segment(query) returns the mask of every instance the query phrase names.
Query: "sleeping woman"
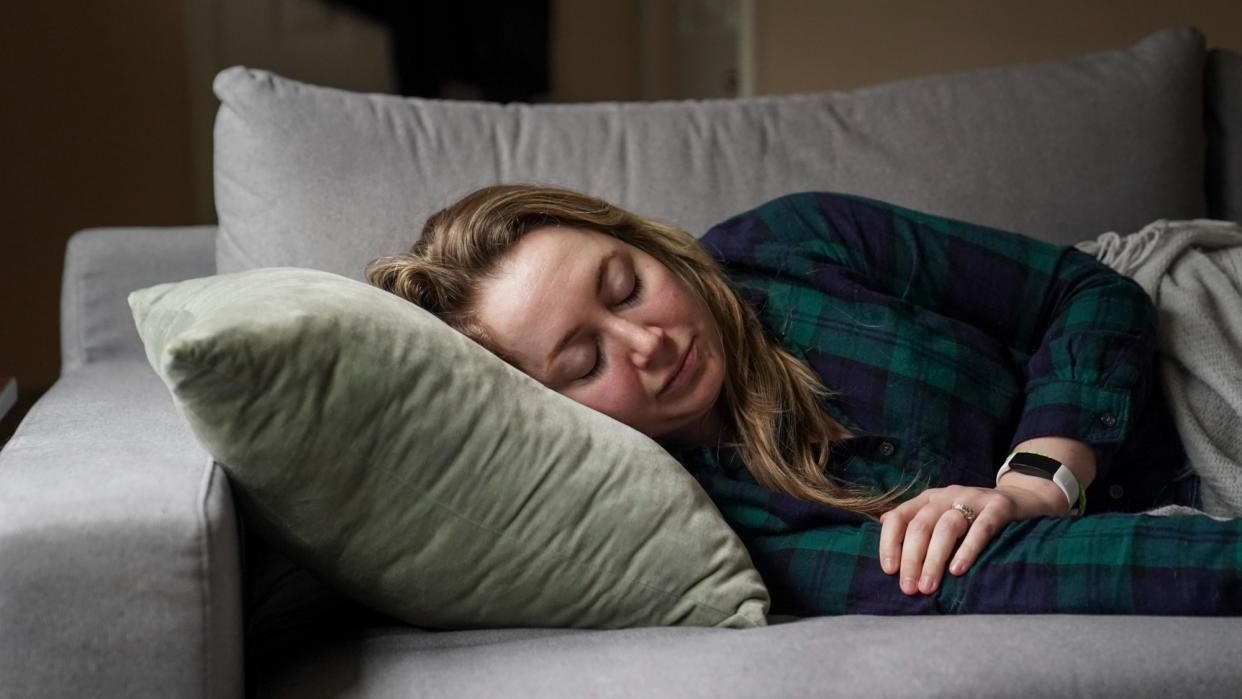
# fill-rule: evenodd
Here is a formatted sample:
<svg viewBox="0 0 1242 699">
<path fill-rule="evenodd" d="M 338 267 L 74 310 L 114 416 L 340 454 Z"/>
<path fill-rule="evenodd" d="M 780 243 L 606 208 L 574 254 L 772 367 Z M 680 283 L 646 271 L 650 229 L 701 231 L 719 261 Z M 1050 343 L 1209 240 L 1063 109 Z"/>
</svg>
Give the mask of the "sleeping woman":
<svg viewBox="0 0 1242 699">
<path fill-rule="evenodd" d="M 370 283 L 416 303 L 540 383 L 657 440 L 693 474 L 743 541 L 772 596 L 772 614 L 1054 613 L 1212 615 L 1242 614 L 1242 520 L 1202 516 L 1159 517 L 1137 514 L 1169 503 L 1197 507 L 1199 479 L 1188 462 L 1164 399 L 1155 362 L 1156 313 L 1140 286 L 1080 250 L 850 195 L 807 192 L 780 197 L 717 225 L 700 238 L 575 191 L 508 184 L 479 190 L 430 217 L 411 252 L 376 259 L 366 269 Z"/>
</svg>

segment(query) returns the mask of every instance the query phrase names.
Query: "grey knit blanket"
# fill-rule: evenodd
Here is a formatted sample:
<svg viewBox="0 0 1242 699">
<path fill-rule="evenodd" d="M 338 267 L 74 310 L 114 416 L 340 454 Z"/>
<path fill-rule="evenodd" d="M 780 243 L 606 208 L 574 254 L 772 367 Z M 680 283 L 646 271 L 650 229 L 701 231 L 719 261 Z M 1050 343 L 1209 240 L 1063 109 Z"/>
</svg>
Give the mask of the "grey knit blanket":
<svg viewBox="0 0 1242 699">
<path fill-rule="evenodd" d="M 1169 221 L 1161 219 L 1126 237 L 1108 231 L 1093 241 L 1078 242 L 1075 246 L 1137 282 L 1152 298 L 1158 313 L 1157 363 L 1189 461 L 1201 480 L 1202 511 L 1176 504 L 1144 512 L 1154 516 L 1205 514 L 1220 519 L 1242 517 L 1242 224 L 1204 219 Z"/>
</svg>

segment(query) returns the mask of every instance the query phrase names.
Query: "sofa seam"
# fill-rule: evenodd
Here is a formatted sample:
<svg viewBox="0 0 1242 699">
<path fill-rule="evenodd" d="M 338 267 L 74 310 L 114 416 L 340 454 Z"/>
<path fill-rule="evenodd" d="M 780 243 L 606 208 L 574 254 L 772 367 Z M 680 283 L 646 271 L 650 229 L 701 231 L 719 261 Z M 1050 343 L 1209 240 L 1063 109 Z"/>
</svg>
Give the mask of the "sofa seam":
<svg viewBox="0 0 1242 699">
<path fill-rule="evenodd" d="M 211 597 L 209 579 L 209 565 L 211 535 L 209 518 L 207 514 L 207 501 L 210 496 L 211 484 L 214 478 L 214 460 L 208 456 L 206 470 L 200 482 L 198 497 L 198 512 L 202 534 L 200 541 L 199 561 L 201 593 L 202 650 L 201 655 L 203 664 L 202 673 L 203 678 L 202 687 L 202 697 L 210 697 L 211 664 L 210 613 Z"/>
</svg>

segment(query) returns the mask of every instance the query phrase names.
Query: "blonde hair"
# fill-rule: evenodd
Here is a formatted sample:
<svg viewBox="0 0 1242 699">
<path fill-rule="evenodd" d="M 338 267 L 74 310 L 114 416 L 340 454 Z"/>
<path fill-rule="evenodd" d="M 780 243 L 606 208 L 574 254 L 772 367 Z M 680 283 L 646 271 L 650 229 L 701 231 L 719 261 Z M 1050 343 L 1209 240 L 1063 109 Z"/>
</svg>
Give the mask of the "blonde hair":
<svg viewBox="0 0 1242 699">
<path fill-rule="evenodd" d="M 595 197 L 565 189 L 530 185 L 500 185 L 479 189 L 430 217 L 410 252 L 377 258 L 366 266 L 365 275 L 370 283 L 420 306 L 516 367 L 477 319 L 472 305 L 480 287 L 508 249 L 527 232 L 548 225 L 583 228 L 606 234 L 633 246 L 659 260 L 700 296 L 719 326 L 728 363 L 723 389 L 728 427 L 737 440 L 721 444 L 733 447 L 757 482 L 770 490 L 855 512 L 873 519 L 895 506 L 914 483 L 879 493 L 839 481 L 825 472 L 831 444 L 849 434 L 819 406 L 819 401 L 838 395 L 824 386 L 816 374 L 769 336 L 754 310 L 740 300 L 720 266 L 689 233 L 675 227 L 636 215 Z"/>
</svg>

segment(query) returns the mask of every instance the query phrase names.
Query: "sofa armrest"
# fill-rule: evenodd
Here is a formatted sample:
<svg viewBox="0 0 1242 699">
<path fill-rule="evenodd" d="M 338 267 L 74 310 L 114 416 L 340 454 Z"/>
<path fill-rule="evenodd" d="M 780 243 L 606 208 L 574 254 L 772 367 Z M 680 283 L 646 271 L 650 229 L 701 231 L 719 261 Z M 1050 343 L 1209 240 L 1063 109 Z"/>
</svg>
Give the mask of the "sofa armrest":
<svg viewBox="0 0 1242 699">
<path fill-rule="evenodd" d="M 80 230 L 71 237 L 67 245 L 61 299 L 61 331 L 62 373 L 96 360 L 121 357 L 146 360 L 126 299 L 130 291 L 156 284 L 215 274 L 215 225 L 171 227 L 99 228 Z"/>
<path fill-rule="evenodd" d="M 237 697 L 243 692 L 241 565 L 238 523 L 227 479 L 182 422 L 164 385 L 144 360 L 99 360 L 67 372 L 34 405 L 0 455 L 0 689 L 0 696 Z"/>
</svg>

